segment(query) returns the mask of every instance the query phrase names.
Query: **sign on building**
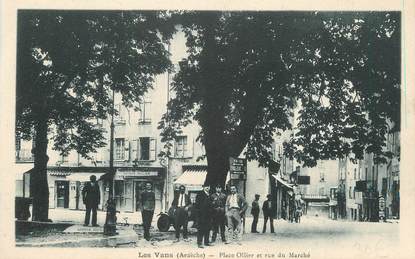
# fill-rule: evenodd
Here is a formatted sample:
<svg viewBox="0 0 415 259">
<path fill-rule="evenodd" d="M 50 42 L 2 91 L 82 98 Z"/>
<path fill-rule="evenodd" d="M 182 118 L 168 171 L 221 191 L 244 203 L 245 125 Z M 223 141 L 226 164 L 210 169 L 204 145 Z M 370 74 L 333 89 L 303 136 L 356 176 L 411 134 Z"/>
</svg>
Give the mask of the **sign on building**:
<svg viewBox="0 0 415 259">
<path fill-rule="evenodd" d="M 247 159 L 235 158 L 230 157 L 229 159 L 230 165 L 230 173 L 231 179 L 246 179 L 247 167 Z"/>
</svg>

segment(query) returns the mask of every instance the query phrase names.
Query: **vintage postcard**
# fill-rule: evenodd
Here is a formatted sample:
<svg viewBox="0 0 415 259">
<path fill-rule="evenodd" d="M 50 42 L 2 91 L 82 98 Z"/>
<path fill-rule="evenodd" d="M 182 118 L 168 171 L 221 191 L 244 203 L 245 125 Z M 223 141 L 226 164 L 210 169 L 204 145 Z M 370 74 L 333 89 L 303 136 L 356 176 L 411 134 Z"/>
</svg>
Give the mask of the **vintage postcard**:
<svg viewBox="0 0 415 259">
<path fill-rule="evenodd" d="M 1 238 L 2 258 L 75 258 L 218 258 L 265 259 L 290 258 L 415 258 L 413 223 L 415 184 L 412 174 L 414 149 L 414 35 L 414 1 L 397 1 L 272 1 L 210 2 L 182 1 L 144 3 L 133 1 L 4 1 L 1 6 L 1 175 Z"/>
</svg>

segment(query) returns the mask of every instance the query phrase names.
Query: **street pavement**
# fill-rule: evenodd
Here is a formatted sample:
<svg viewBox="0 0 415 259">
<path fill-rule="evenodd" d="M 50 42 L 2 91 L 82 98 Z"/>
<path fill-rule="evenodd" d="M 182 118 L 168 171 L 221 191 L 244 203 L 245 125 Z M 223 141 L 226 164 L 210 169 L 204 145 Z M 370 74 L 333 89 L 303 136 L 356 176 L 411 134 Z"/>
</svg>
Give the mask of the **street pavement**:
<svg viewBox="0 0 415 259">
<path fill-rule="evenodd" d="M 96 235 L 90 233 L 83 234 L 79 233 L 73 236 L 74 240 L 84 240 L 76 243 L 67 240 L 72 235 L 56 235 L 55 239 L 43 238 L 41 241 L 45 247 L 49 241 L 51 246 L 78 247 L 133 247 L 145 250 L 169 251 L 173 248 L 177 251 L 192 249 L 223 258 L 233 258 L 227 256 L 227 252 L 231 253 L 248 249 L 268 251 L 275 256 L 267 258 L 285 258 L 296 257 L 289 254 L 293 251 L 299 255 L 319 258 L 334 253 L 334 258 L 355 258 L 363 256 L 367 258 L 395 258 L 399 248 L 399 224 L 395 222 L 384 223 L 339 221 L 315 216 L 303 216 L 301 223 L 290 223 L 284 220 L 274 220 L 275 233 L 269 233 L 269 223 L 267 227 L 267 233 L 249 233 L 252 220 L 251 216 L 246 218 L 246 230 L 241 244 L 234 243 L 226 245 L 219 240 L 213 247 L 197 248 L 196 241 L 196 230 L 190 227 L 190 238 L 186 241 L 175 242 L 174 231 L 172 226 L 168 232 L 161 232 L 156 229 L 157 215 L 154 216 L 151 231 L 152 240 L 146 241 L 143 237 L 143 230 L 141 226 L 141 214 L 137 213 L 117 213 L 118 223 L 123 222 L 125 217 L 130 226 L 118 226 L 121 239 L 112 237 L 111 242 L 104 235 Z M 55 222 L 71 222 L 81 228 L 85 211 L 80 211 L 57 209 L 51 209 L 49 213 L 51 219 Z M 98 212 L 98 223 L 102 229 L 105 219 L 105 212 Z M 36 236 L 32 239 L 27 238 L 21 241 L 19 246 L 25 246 L 25 242 L 36 242 Z M 261 218 L 258 223 L 258 231 L 262 230 L 263 222 Z M 224 251 L 221 256 L 218 251 Z"/>
</svg>

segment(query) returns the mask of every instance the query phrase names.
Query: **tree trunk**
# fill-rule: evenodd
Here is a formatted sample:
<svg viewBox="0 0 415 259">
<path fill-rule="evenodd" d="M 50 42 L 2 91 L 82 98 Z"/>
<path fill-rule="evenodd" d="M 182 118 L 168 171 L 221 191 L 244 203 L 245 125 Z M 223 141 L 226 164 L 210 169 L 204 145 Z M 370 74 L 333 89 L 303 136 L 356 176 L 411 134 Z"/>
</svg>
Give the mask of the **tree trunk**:
<svg viewBox="0 0 415 259">
<path fill-rule="evenodd" d="M 35 143 L 34 154 L 34 169 L 32 174 L 30 178 L 30 192 L 33 199 L 33 203 L 32 218 L 33 221 L 48 221 L 49 197 L 49 192 L 47 178 L 47 164 L 48 160 L 47 151 L 47 143 L 48 141 L 47 136 L 48 130 L 47 119 L 45 114 L 38 116 L 37 126 L 36 124 L 35 129 L 36 131 L 34 139 Z"/>
</svg>

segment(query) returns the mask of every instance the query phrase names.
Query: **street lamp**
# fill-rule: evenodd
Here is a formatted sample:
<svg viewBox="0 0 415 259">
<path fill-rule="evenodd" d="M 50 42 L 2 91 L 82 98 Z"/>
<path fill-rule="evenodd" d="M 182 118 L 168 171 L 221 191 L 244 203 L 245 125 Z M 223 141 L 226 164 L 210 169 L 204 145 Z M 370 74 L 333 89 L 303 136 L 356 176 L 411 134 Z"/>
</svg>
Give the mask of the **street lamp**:
<svg viewBox="0 0 415 259">
<path fill-rule="evenodd" d="M 115 201 L 113 197 L 114 196 L 113 191 L 113 187 L 115 172 L 113 163 L 114 161 L 114 89 L 112 92 L 112 108 L 111 113 L 110 136 L 110 156 L 108 177 L 109 189 L 109 194 L 106 209 L 107 209 L 105 222 L 104 227 L 104 235 L 112 236 L 117 234 L 116 229 L 116 205 Z"/>
</svg>

